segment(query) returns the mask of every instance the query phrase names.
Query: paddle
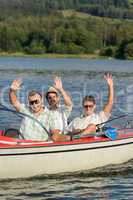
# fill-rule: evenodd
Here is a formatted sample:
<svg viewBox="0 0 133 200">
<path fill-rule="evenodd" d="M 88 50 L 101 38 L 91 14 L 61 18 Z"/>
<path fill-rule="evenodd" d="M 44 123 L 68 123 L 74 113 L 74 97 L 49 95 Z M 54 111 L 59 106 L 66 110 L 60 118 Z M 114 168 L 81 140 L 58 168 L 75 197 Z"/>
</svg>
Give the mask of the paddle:
<svg viewBox="0 0 133 200">
<path fill-rule="evenodd" d="M 0 107 L 1 105 L 0 110 L 5 111 L 7 111 L 8 113 L 8 111 L 15 114 L 20 117 L 26 116 L 27 117 L 28 117 L 36 122 L 45 130 L 51 140 L 51 135 L 49 131 L 43 126 L 41 122 L 33 117 L 30 116 L 30 115 L 22 113 L 23 112 L 18 112 L 15 110 L 9 108 L 0 103 Z"/>
</svg>

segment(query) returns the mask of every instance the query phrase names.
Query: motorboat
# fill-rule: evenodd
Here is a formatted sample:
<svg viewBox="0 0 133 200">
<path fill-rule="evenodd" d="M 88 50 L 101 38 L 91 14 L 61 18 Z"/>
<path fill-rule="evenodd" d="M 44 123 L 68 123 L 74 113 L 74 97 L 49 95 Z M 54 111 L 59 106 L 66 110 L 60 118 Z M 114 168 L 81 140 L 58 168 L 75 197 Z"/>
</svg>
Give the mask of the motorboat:
<svg viewBox="0 0 133 200">
<path fill-rule="evenodd" d="M 119 164 L 127 161 L 133 158 L 133 128 L 127 128 L 123 129 L 117 129 L 117 137 L 113 140 L 105 135 L 104 132 L 101 134 L 87 135 L 83 137 L 76 138 L 71 141 L 64 142 L 42 141 L 37 141 L 21 139 L 12 137 L 9 135 L 5 135 L 3 130 L 0 131 L 0 178 L 19 178 L 30 177 L 47 174 L 70 173 L 79 171 L 88 170 L 112 164 Z"/>
</svg>

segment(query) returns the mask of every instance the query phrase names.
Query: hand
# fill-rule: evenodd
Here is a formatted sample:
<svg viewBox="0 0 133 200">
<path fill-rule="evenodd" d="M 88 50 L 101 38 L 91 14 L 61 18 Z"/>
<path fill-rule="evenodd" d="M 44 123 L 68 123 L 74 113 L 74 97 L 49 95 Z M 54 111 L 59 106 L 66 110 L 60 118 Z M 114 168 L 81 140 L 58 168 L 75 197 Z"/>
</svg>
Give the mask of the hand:
<svg viewBox="0 0 133 200">
<path fill-rule="evenodd" d="M 60 91 L 63 89 L 61 78 L 60 78 L 57 76 L 55 76 L 54 79 L 54 86 L 53 87 Z"/>
<path fill-rule="evenodd" d="M 90 124 L 86 129 L 87 132 L 88 130 L 88 133 L 92 133 L 96 132 L 96 125 L 94 124 Z"/>
<path fill-rule="evenodd" d="M 21 87 L 22 83 L 22 79 L 15 79 L 12 83 L 10 88 L 15 91 L 19 90 Z"/>
<path fill-rule="evenodd" d="M 113 86 L 113 79 L 111 74 L 108 73 L 104 75 L 105 80 L 106 80 L 108 85 L 111 86 Z"/>
</svg>

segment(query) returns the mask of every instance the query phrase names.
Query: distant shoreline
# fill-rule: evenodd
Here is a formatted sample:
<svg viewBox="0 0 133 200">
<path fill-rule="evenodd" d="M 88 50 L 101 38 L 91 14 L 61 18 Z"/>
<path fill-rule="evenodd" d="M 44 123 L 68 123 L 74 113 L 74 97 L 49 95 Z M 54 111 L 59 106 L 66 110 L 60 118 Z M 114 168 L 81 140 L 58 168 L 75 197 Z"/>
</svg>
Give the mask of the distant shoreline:
<svg viewBox="0 0 133 200">
<path fill-rule="evenodd" d="M 97 54 L 59 54 L 53 53 L 37 54 L 28 54 L 21 52 L 16 52 L 12 53 L 6 52 L 0 52 L 0 57 L 25 57 L 40 58 L 72 58 L 87 59 L 107 59 L 109 60 L 116 59 L 115 57 L 101 56 Z M 133 60 L 133 57 L 131 57 L 127 59 L 119 59 L 122 60 Z"/>
<path fill-rule="evenodd" d="M 107 58 L 108 60 L 108 57 L 98 56 L 100 55 L 94 54 L 57 54 L 53 53 L 39 54 L 27 54 L 19 52 L 12 53 L 4 52 L 0 52 L 0 57 L 26 57 L 41 58 L 79 58 L 83 59 L 81 58 L 86 59 L 100 59 Z M 111 59 L 110 57 L 109 59 Z"/>
</svg>

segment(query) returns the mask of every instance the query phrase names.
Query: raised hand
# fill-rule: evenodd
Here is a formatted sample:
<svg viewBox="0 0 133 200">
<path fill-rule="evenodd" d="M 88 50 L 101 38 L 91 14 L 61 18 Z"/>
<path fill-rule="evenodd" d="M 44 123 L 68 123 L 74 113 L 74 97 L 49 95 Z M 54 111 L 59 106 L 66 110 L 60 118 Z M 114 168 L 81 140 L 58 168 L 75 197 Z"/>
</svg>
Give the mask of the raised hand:
<svg viewBox="0 0 133 200">
<path fill-rule="evenodd" d="M 60 91 L 63 89 L 61 78 L 57 76 L 55 76 L 54 79 L 54 83 L 53 87 Z"/>
<path fill-rule="evenodd" d="M 104 110 L 104 114 L 105 112 L 107 116 L 109 116 L 112 110 L 113 104 L 114 95 L 113 80 L 112 75 L 108 73 L 109 74 L 104 75 L 104 77 L 108 85 L 108 100 L 104 107 L 103 112 Z"/>
<path fill-rule="evenodd" d="M 111 86 L 113 86 L 113 78 L 111 74 L 109 73 L 108 73 L 104 75 L 105 80 L 106 80 L 108 85 Z"/>
<path fill-rule="evenodd" d="M 55 76 L 54 79 L 54 83 L 53 87 L 60 92 L 63 97 L 65 105 L 69 108 L 70 112 L 72 108 L 72 102 L 71 98 L 64 89 L 62 83 L 61 78 L 57 76 Z"/>
<path fill-rule="evenodd" d="M 15 79 L 12 83 L 10 88 L 15 91 L 18 91 L 21 87 L 22 83 L 22 79 Z"/>
</svg>

